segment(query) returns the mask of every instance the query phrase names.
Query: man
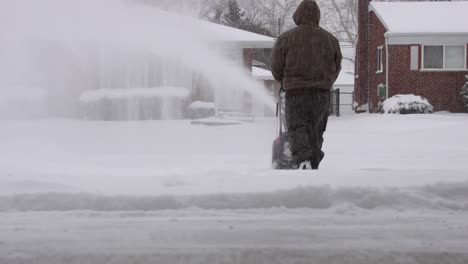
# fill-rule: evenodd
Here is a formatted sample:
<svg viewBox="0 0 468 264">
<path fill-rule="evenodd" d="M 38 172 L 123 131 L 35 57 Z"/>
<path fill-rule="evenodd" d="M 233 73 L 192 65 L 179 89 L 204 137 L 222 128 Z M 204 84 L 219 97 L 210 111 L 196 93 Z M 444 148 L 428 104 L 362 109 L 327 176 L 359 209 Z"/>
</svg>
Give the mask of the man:
<svg viewBox="0 0 468 264">
<path fill-rule="evenodd" d="M 301 169 L 317 169 L 324 156 L 322 149 L 323 135 L 326 129 L 329 114 L 330 102 L 330 91 L 340 72 L 341 68 L 342 56 L 338 40 L 331 34 L 319 26 L 320 18 L 320 10 L 315 0 L 304 0 L 299 6 L 293 17 L 297 27 L 281 35 L 276 42 L 272 55 L 272 73 L 276 80 L 283 82 L 286 93 L 286 121 L 291 142 L 291 150 L 295 167 Z"/>
</svg>

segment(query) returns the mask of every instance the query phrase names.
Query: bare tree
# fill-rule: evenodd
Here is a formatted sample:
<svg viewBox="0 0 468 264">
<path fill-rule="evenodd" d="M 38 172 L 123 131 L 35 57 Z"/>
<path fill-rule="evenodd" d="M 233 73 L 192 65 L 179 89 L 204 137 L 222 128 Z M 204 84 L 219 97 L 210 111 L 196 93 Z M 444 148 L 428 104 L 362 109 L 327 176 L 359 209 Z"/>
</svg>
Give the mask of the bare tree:
<svg viewBox="0 0 468 264">
<path fill-rule="evenodd" d="M 322 24 L 324 28 L 325 28 L 335 35 L 340 41 L 348 44 L 355 48 L 357 41 L 357 25 L 358 21 L 357 12 L 357 0 L 324 0 L 319 2 L 322 12 Z M 343 58 L 354 62 L 354 57 L 350 58 L 347 57 Z"/>
<path fill-rule="evenodd" d="M 227 0 L 201 0 L 199 13 L 199 17 L 216 23 L 220 23 L 223 13 L 224 13 L 227 6 Z"/>
<path fill-rule="evenodd" d="M 238 0 L 240 6 L 244 12 L 245 17 L 252 23 L 259 24 L 264 24 L 264 17 L 261 9 L 257 3 L 255 1 L 251 0 Z"/>
<path fill-rule="evenodd" d="M 264 22 L 273 33 L 274 31 L 274 35 L 279 36 L 283 32 L 289 28 L 293 26 L 292 15 L 301 1 L 302 0 L 249 0 L 254 2 L 260 9 L 263 16 Z"/>
<path fill-rule="evenodd" d="M 293 26 L 292 15 L 301 0 L 238 0 L 239 5 L 248 21 L 253 24 L 263 27 L 269 31 L 272 35 L 277 36 L 282 32 Z M 228 0 L 202 0 L 201 6 L 200 17 L 215 22 L 217 14 L 226 12 Z"/>
</svg>

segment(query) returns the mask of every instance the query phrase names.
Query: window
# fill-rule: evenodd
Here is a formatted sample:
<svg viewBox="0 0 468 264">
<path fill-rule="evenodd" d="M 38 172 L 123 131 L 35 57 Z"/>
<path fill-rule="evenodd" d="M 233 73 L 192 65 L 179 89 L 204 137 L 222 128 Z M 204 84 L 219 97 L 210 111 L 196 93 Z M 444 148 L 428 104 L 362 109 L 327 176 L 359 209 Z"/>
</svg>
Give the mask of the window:
<svg viewBox="0 0 468 264">
<path fill-rule="evenodd" d="M 430 46 L 424 46 L 423 57 L 423 69 L 446 69 L 448 70 L 452 69 L 466 69 L 466 49 L 464 45 L 432 45 Z"/>
<path fill-rule="evenodd" d="M 377 61 L 377 73 L 383 72 L 383 46 L 379 47 L 378 46 Z"/>
<path fill-rule="evenodd" d="M 463 46 L 446 46 L 445 49 L 445 68 L 450 69 L 460 69 L 465 68 L 465 47 Z"/>
</svg>

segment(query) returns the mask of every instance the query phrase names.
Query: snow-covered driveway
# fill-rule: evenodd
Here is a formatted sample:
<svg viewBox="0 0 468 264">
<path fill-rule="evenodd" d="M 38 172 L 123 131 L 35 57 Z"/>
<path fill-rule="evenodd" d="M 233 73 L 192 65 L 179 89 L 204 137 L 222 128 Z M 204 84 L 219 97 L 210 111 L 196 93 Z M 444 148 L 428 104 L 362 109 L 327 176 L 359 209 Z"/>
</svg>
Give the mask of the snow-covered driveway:
<svg viewBox="0 0 468 264">
<path fill-rule="evenodd" d="M 270 169 L 271 143 L 275 136 L 275 120 L 261 120 L 236 126 L 214 127 L 191 125 L 189 121 L 105 122 L 96 122 L 65 120 L 25 121 L 1 121 L 0 126 L 0 193 L 49 192 L 81 192 L 105 194 L 134 194 L 138 195 L 193 194 L 272 191 L 310 185 L 349 186 L 407 186 L 431 184 L 438 182 L 468 181 L 468 144 L 465 139 L 468 128 L 468 115 L 443 113 L 431 115 L 349 115 L 339 118 L 331 118 L 325 141 L 326 157 L 320 171 L 274 171 Z"/>
</svg>

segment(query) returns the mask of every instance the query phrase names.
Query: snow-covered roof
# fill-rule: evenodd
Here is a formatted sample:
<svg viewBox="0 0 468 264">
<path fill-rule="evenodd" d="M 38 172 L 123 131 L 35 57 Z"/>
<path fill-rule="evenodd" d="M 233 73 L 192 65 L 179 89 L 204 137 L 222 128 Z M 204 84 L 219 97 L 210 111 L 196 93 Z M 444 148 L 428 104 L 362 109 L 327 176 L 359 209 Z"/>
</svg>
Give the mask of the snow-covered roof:
<svg viewBox="0 0 468 264">
<path fill-rule="evenodd" d="M 275 42 L 275 39 L 270 37 L 227 26 L 217 24 L 209 22 L 203 21 L 201 23 L 201 27 L 205 30 L 210 33 L 214 40 L 226 42 L 234 43 L 244 48 L 272 48 Z"/>
<path fill-rule="evenodd" d="M 452 44 L 463 44 L 468 42 L 468 14 L 467 16 L 468 5 L 468 1 L 461 1 L 447 2 L 372 2 L 369 6 L 369 11 L 375 13 L 387 30 L 386 37 L 388 37 L 388 44 L 393 45 L 423 44 L 427 45 Z"/>
<path fill-rule="evenodd" d="M 253 66 L 252 69 L 252 75 L 255 79 L 260 80 L 274 80 L 274 78 L 271 72 L 272 71 L 267 70 L 257 67 Z"/>
<path fill-rule="evenodd" d="M 370 10 L 375 12 L 389 31 L 393 33 L 464 33 L 468 34 L 468 2 L 464 1 L 458 1 L 456 2 L 371 2 L 370 6 Z"/>
<path fill-rule="evenodd" d="M 334 85 L 353 86 L 355 82 L 355 77 L 353 72 L 345 71 L 341 71 Z"/>
<path fill-rule="evenodd" d="M 340 43 L 341 51 L 343 56 L 342 67 L 342 71 L 345 71 L 354 72 L 355 64 L 354 66 L 355 53 L 355 49 L 351 44 L 347 43 Z"/>
<path fill-rule="evenodd" d="M 255 60 L 253 60 L 252 63 L 252 65 L 257 66 L 266 66 L 266 64 L 262 62 Z"/>
<path fill-rule="evenodd" d="M 172 8 L 167 8 L 164 3 L 157 3 L 157 1 L 138 1 L 142 4 L 152 6 L 151 12 L 158 13 L 157 16 L 167 21 L 177 21 L 177 23 L 185 23 L 191 26 L 199 26 L 200 29 L 206 33 L 206 37 L 213 40 L 227 42 L 230 44 L 235 44 L 243 48 L 272 48 L 275 42 L 275 38 L 270 37 L 235 28 L 198 19 L 192 16 L 185 14 L 179 10 Z"/>
<path fill-rule="evenodd" d="M 64 39 L 73 43 L 87 42 L 125 45 L 139 46 L 143 45 L 153 47 L 155 42 L 159 45 L 166 43 L 182 46 L 183 45 L 203 45 L 207 42 L 215 42 L 245 48 L 272 48 L 275 42 L 274 38 L 246 31 L 205 21 L 194 17 L 165 11 L 161 9 L 127 3 L 125 0 L 105 0 L 95 1 L 91 0 L 71 1 L 49 0 L 36 1 L 20 0 L 1 0 L 2 8 L 0 8 L 0 40 L 15 38 L 56 40 L 58 36 L 60 41 Z M 53 10 L 49 10 L 48 6 L 54 6 Z M 101 13 L 106 10 L 105 16 Z M 7 8 L 3 8 L 5 2 Z M 25 4 L 28 8 L 24 9 Z"/>
<path fill-rule="evenodd" d="M 335 83 L 335 85 L 347 86 L 353 86 L 355 81 L 354 73 L 355 69 L 354 59 L 355 57 L 355 49 L 352 44 L 346 43 L 340 43 L 341 50 L 343 57 L 342 65 L 342 69 Z"/>
</svg>

